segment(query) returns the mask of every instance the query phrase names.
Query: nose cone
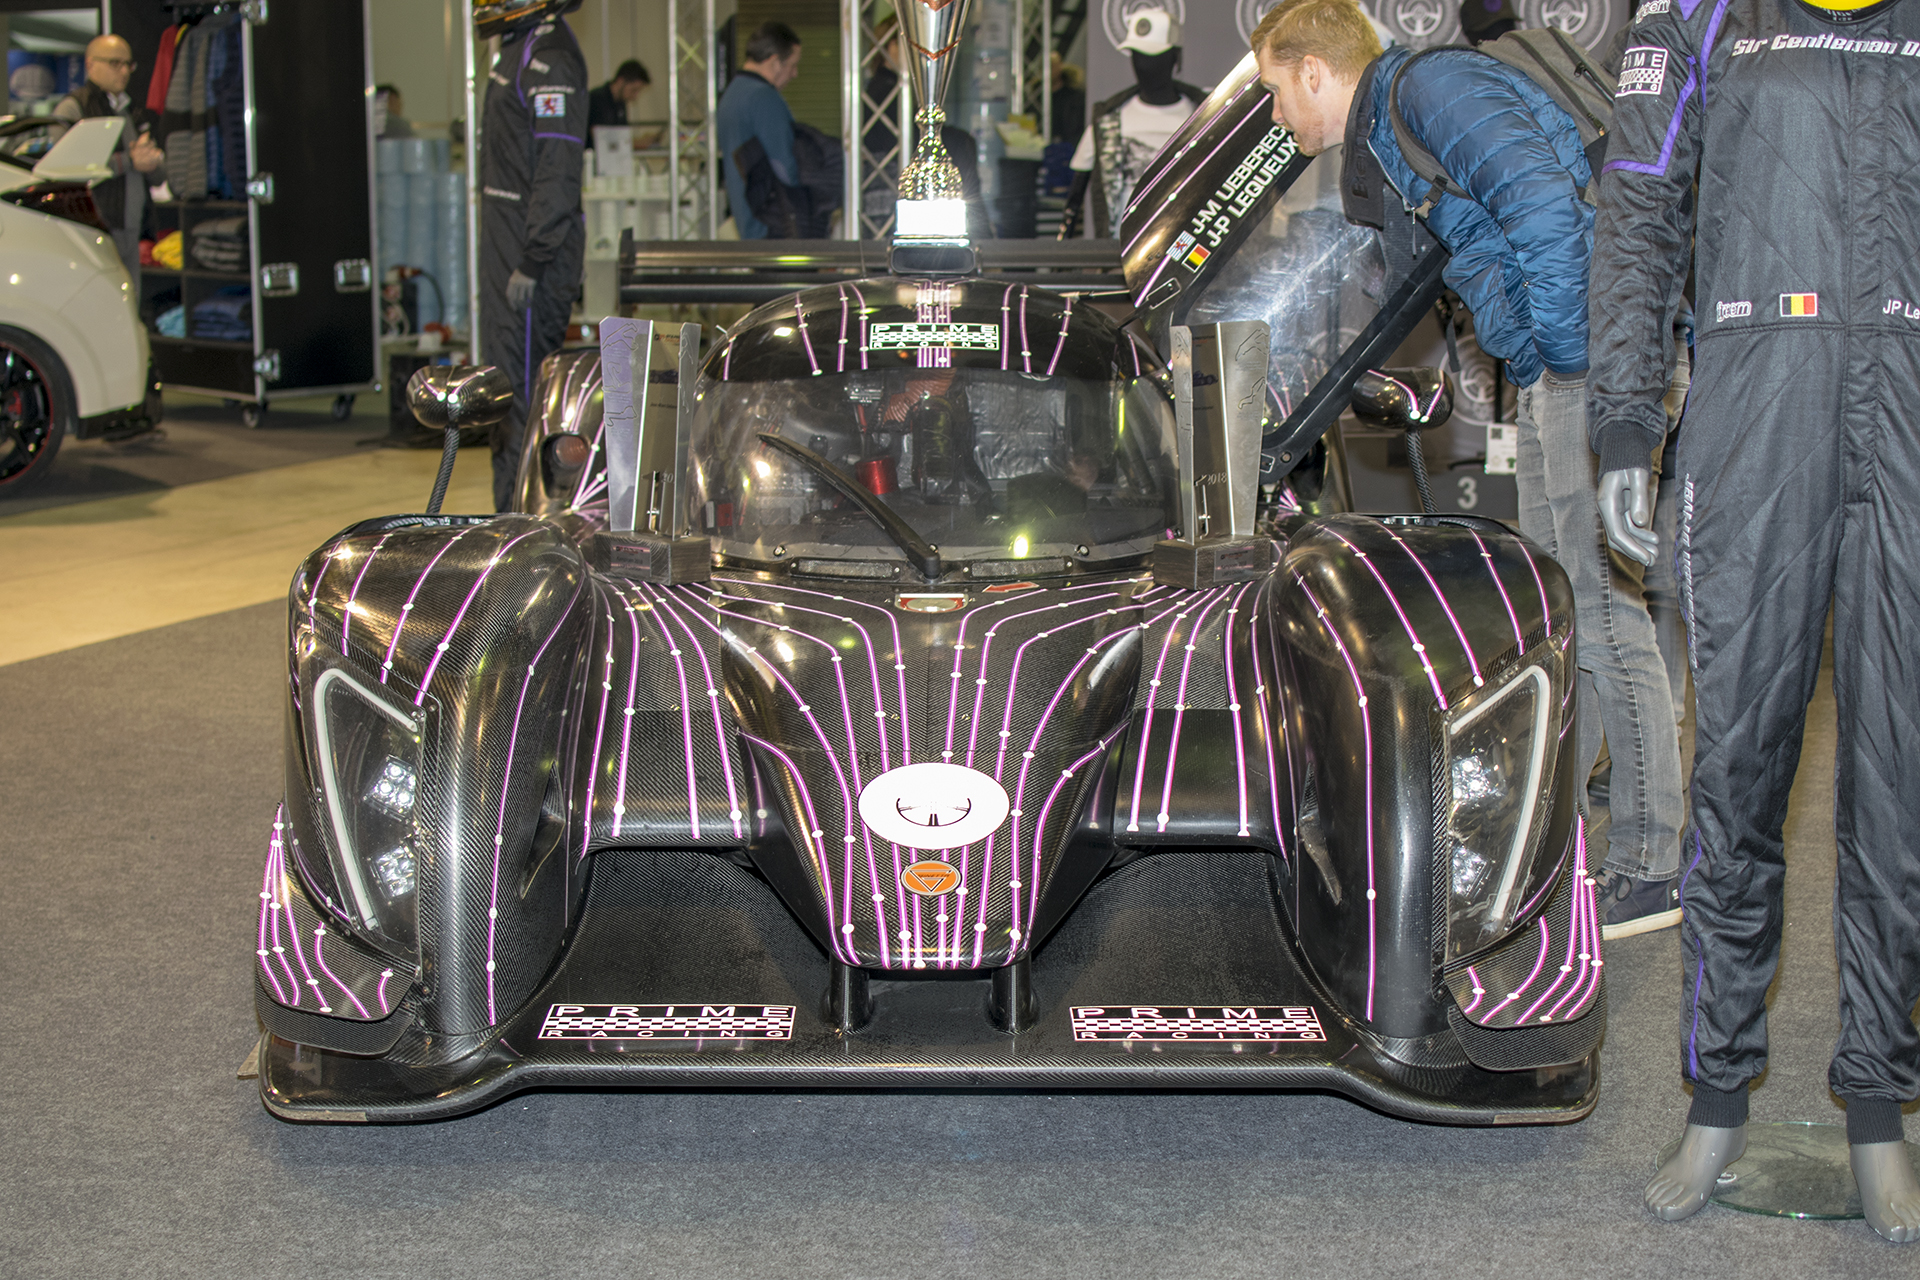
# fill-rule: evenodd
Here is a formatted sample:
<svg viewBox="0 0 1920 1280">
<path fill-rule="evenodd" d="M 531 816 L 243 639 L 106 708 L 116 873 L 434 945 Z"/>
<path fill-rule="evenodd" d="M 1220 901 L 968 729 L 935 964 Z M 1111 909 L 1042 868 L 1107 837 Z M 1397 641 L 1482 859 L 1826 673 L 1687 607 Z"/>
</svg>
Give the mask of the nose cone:
<svg viewBox="0 0 1920 1280">
<path fill-rule="evenodd" d="M 840 960 L 869 969 L 995 969 L 1026 953 L 1039 901 L 1106 749 L 1125 722 L 1139 665 L 1137 582 L 1126 580 L 1069 591 L 1029 590 L 1012 597 L 972 594 L 965 610 L 934 615 L 912 613 L 883 596 L 867 604 L 765 584 L 733 584 L 722 609 L 732 639 L 725 660 L 728 688 L 765 790 L 778 803 L 786 840 L 753 855 Z"/>
</svg>

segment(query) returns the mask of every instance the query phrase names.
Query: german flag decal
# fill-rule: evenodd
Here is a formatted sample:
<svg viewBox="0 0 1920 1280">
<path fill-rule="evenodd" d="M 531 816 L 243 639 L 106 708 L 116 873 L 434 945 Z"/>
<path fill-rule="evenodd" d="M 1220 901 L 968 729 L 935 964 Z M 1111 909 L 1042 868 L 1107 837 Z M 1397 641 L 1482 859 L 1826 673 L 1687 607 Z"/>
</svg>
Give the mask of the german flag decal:
<svg viewBox="0 0 1920 1280">
<path fill-rule="evenodd" d="M 1780 317 L 1810 317 L 1817 316 L 1819 312 L 1817 293 L 1786 293 L 1779 296 Z"/>
</svg>

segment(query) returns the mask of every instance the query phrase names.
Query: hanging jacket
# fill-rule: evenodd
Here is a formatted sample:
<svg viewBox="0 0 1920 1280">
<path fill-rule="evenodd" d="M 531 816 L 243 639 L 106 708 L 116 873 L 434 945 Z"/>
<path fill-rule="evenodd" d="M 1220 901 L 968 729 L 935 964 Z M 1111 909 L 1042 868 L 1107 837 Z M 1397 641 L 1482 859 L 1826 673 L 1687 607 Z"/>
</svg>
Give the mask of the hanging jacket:
<svg viewBox="0 0 1920 1280">
<path fill-rule="evenodd" d="M 1593 241 L 1594 209 L 1581 196 L 1592 177 L 1573 119 L 1525 75 L 1474 51 L 1463 50 L 1426 57 L 1400 81 L 1399 104 L 1404 123 L 1473 199 L 1443 195 L 1426 217 L 1427 226 L 1451 252 L 1444 277 L 1474 315 L 1476 340 L 1488 354 L 1506 361 L 1515 386 L 1531 386 L 1545 369 L 1572 378 L 1587 370 L 1587 281 Z M 1349 122 L 1349 139 L 1364 133 L 1370 152 L 1409 208 L 1430 186 L 1417 176 L 1397 147 L 1386 100 L 1395 72 L 1413 51 L 1395 47 L 1369 66 Z"/>
<path fill-rule="evenodd" d="M 184 28 L 178 27 L 169 27 L 161 33 L 146 100 L 147 109 L 157 115 L 165 111 L 179 35 Z"/>
</svg>

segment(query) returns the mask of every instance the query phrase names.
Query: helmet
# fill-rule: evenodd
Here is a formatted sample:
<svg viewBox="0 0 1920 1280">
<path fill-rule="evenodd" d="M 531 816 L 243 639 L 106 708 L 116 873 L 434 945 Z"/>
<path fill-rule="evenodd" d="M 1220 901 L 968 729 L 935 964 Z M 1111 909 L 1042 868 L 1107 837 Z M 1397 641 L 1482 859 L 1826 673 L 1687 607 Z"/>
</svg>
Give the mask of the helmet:
<svg viewBox="0 0 1920 1280">
<path fill-rule="evenodd" d="M 1126 16 L 1126 34 L 1116 47 L 1121 52 L 1136 52 L 1150 56 L 1162 54 L 1181 43 L 1181 26 L 1168 10 L 1156 7 L 1140 8 Z"/>
<path fill-rule="evenodd" d="M 545 20 L 555 18 L 578 8 L 584 0 L 473 0 L 473 18 L 477 35 L 483 39 L 510 34 Z"/>
</svg>

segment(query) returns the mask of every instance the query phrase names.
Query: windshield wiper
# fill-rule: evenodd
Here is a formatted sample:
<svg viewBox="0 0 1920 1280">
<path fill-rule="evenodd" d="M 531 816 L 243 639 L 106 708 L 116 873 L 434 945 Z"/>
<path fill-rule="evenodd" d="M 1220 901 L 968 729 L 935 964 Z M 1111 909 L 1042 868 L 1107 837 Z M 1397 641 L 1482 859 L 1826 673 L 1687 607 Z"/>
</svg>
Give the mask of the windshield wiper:
<svg viewBox="0 0 1920 1280">
<path fill-rule="evenodd" d="M 770 432 L 756 433 L 762 442 L 795 459 L 827 483 L 837 492 L 860 507 L 916 566 L 928 581 L 938 580 L 945 572 L 939 552 L 898 515 L 849 475 L 823 456 L 796 442 Z"/>
</svg>

